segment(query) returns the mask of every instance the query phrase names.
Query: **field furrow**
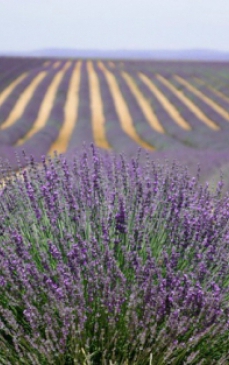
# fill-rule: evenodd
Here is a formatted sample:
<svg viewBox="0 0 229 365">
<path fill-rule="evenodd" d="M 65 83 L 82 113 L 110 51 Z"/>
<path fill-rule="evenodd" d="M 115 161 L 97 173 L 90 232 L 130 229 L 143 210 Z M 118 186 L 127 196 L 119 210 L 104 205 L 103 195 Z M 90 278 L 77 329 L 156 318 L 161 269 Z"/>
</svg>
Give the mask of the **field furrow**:
<svg viewBox="0 0 229 365">
<path fill-rule="evenodd" d="M 102 71 L 103 71 L 108 83 L 114 102 L 116 110 L 120 120 L 121 126 L 125 133 L 128 135 L 137 143 L 142 147 L 150 150 L 154 150 L 154 147 L 150 144 L 141 139 L 137 133 L 134 127 L 133 121 L 130 114 L 129 109 L 125 101 L 121 92 L 118 84 L 114 75 L 105 67 L 103 63 L 99 61 L 98 65 Z"/>
<path fill-rule="evenodd" d="M 29 85 L 20 96 L 16 104 L 8 117 L 2 124 L 0 127 L 0 130 L 3 130 L 13 125 L 22 115 L 27 105 L 32 98 L 38 86 L 48 73 L 45 71 L 41 71 L 32 81 Z"/>
<path fill-rule="evenodd" d="M 55 141 L 51 146 L 49 150 L 48 154 L 53 155 L 55 150 L 59 153 L 63 153 L 67 151 L 68 145 L 75 126 L 77 122 L 78 113 L 79 99 L 79 92 L 80 80 L 81 74 L 80 76 L 82 62 L 78 61 L 73 71 L 68 90 L 67 97 L 64 107 L 64 121 L 59 133 L 58 137 Z"/>
<path fill-rule="evenodd" d="M 10 95 L 16 87 L 17 85 L 21 83 L 21 81 L 25 79 L 28 74 L 29 73 L 25 72 L 17 78 L 9 85 L 0 93 L 0 107 Z"/>
<path fill-rule="evenodd" d="M 157 131 L 151 127 L 145 116 L 141 107 L 134 96 L 129 87 L 121 75 L 120 71 L 116 71 L 114 74 L 118 83 L 124 99 L 126 103 L 129 107 L 129 111 L 132 119 L 134 127 L 137 133 L 142 139 L 148 143 L 153 145 L 156 150 L 162 149 L 166 146 L 171 145 L 175 148 L 177 148 L 177 141 L 173 139 L 173 138 L 167 131 L 164 127 L 165 132 L 163 133 Z M 160 113 L 156 112 L 156 110 L 153 106 L 153 109 L 158 120 L 164 125 L 165 120 L 161 117 Z M 141 90 L 142 96 L 144 93 L 138 83 L 138 77 L 137 79 L 133 73 L 131 76 L 134 81 L 137 86 L 138 84 L 138 89 Z"/>
<path fill-rule="evenodd" d="M 80 72 L 79 98 L 78 108 L 77 113 L 77 120 L 74 126 L 68 145 L 68 150 L 71 150 L 75 148 L 80 147 L 85 143 L 89 144 L 94 142 L 93 137 L 91 118 L 90 101 L 90 94 L 88 74 L 86 62 L 82 60 L 82 64 Z"/>
<path fill-rule="evenodd" d="M 44 68 L 42 60 L 38 59 L 20 59 L 20 61 L 15 58 L 4 58 L 3 62 L 0 58 L 0 92 L 1 92 L 6 88 L 14 81 L 24 73 L 28 73 L 33 70 L 38 69 L 42 70 L 40 69 Z"/>
<path fill-rule="evenodd" d="M 58 87 L 53 103 L 51 111 L 42 129 L 41 129 L 34 134 L 21 145 L 21 148 L 25 149 L 28 151 L 32 151 L 37 159 L 41 154 L 42 150 L 45 155 L 49 152 L 50 148 L 53 144 L 58 138 L 60 131 L 63 126 L 64 122 L 64 105 L 66 104 L 68 91 L 72 75 L 76 64 L 72 62 L 70 66 L 66 71 Z"/>
<path fill-rule="evenodd" d="M 44 67 L 46 67 L 50 65 L 51 61 L 45 61 L 43 64 Z"/>
<path fill-rule="evenodd" d="M 218 74 L 206 73 L 208 74 L 196 75 L 193 77 L 201 79 L 200 78 L 205 82 L 211 86 L 215 89 L 221 92 L 225 95 L 229 96 L 229 92 L 228 83 L 221 79 Z"/>
<path fill-rule="evenodd" d="M 41 106 L 38 116 L 29 132 L 21 139 L 18 141 L 16 145 L 19 146 L 23 144 L 26 140 L 30 138 L 36 133 L 44 127 L 50 114 L 59 85 L 66 71 L 70 66 L 72 62 L 68 61 L 63 68 L 63 69 L 59 71 L 53 80 L 47 91 Z"/>
<path fill-rule="evenodd" d="M 98 67 L 97 63 L 94 63 L 94 67 L 98 76 L 100 84 L 100 88 L 103 104 L 104 115 L 106 122 L 105 126 L 106 128 L 106 135 L 109 143 L 115 151 L 119 151 L 122 147 L 128 154 L 132 154 L 137 151 L 138 145 L 130 136 L 125 133 L 121 126 L 112 95 L 110 89 L 107 79 L 104 74 L 102 70 Z"/>
<path fill-rule="evenodd" d="M 197 84 L 198 89 L 207 96 L 212 99 L 224 109 L 227 110 L 229 107 L 229 97 L 215 88 L 213 87 L 208 83 L 202 79 L 195 77 L 190 81 L 188 82 L 194 82 L 194 86 L 196 86 Z"/>
<path fill-rule="evenodd" d="M 157 118 L 160 122 L 164 129 L 167 136 L 172 136 L 172 137 L 176 136 L 180 132 L 185 134 L 190 131 L 185 130 L 182 128 L 176 123 L 174 121 L 171 117 L 171 116 L 152 92 L 145 83 L 141 79 L 136 71 L 135 71 L 130 72 L 130 73 L 135 82 L 139 89 L 146 99 L 153 110 Z M 156 85 L 158 82 L 153 75 L 150 74 L 150 72 L 145 71 L 144 75 L 145 75 Z M 159 138 L 161 137 L 159 136 L 165 136 L 165 134 L 158 134 Z M 160 90 L 158 86 L 157 84 L 157 88 Z"/>
<path fill-rule="evenodd" d="M 27 105 L 21 117 L 11 126 L 4 130 L 0 130 L 0 144 L 14 145 L 20 139 L 24 137 L 27 132 L 31 129 L 34 122 L 37 118 L 39 111 L 45 95 L 52 81 L 56 74 L 57 74 L 58 70 L 54 69 L 51 67 L 47 70 L 47 74 L 43 80 L 38 86 L 32 98 Z"/>
<path fill-rule="evenodd" d="M 144 73 L 152 82 L 155 86 L 165 97 L 170 103 L 179 113 L 184 120 L 188 122 L 191 128 L 190 130 L 186 130 L 182 128 L 180 128 L 178 124 L 174 122 L 173 118 L 171 116 L 155 96 L 149 89 L 142 81 L 138 76 L 139 84 L 141 83 L 141 90 L 143 90 L 145 95 L 149 98 L 154 109 L 157 114 L 163 122 L 163 124 L 168 134 L 189 136 L 194 132 L 198 130 L 198 133 L 203 133 L 205 134 L 211 132 L 215 133 L 216 131 L 211 129 L 198 118 L 172 91 L 161 82 L 157 79 L 156 74 L 152 74 L 152 72 L 145 71 Z"/>
<path fill-rule="evenodd" d="M 211 86 L 208 86 L 209 88 L 212 92 L 212 93 L 216 95 L 227 102 L 228 104 L 229 102 L 229 96 L 227 96 L 221 92 L 215 89 Z"/>
<path fill-rule="evenodd" d="M 174 121 L 170 114 L 168 114 L 167 110 L 160 102 L 148 87 L 141 79 L 138 74 L 138 72 L 133 72 L 132 75 L 139 88 L 152 107 L 158 119 L 161 121 L 166 132 L 166 137 L 167 141 L 163 141 L 165 146 L 173 146 L 173 148 L 180 148 L 185 145 L 190 146 L 197 148 L 201 145 L 203 136 L 206 140 L 207 135 L 215 134 L 215 132 L 210 129 L 204 124 L 198 120 L 182 102 L 168 89 L 156 79 L 154 75 L 151 74 L 151 72 L 145 71 L 144 75 L 148 77 L 157 88 L 176 109 L 184 119 L 188 121 L 192 128 L 188 130 L 182 128 L 176 123 Z M 156 144 L 157 149 L 161 150 L 162 146 L 158 145 L 158 140 Z M 159 135 L 159 138 L 163 135 Z M 198 130 L 198 133 L 195 131 Z"/>
<path fill-rule="evenodd" d="M 103 104 L 100 89 L 98 77 L 95 71 L 93 66 L 92 61 L 87 61 L 87 68 L 89 81 L 90 95 L 90 100 L 91 118 L 94 141 L 96 146 L 107 149 L 110 149 L 111 147 L 108 142 L 105 131 L 105 120 L 103 110 Z"/>
<path fill-rule="evenodd" d="M 59 67 L 61 65 L 61 61 L 56 61 L 52 66 L 54 69 Z"/>
<path fill-rule="evenodd" d="M 207 86 L 208 90 L 208 92 L 211 98 L 215 98 L 214 99 L 216 102 L 218 104 L 226 110 L 229 110 L 229 96 L 227 96 L 221 92 L 217 90 L 210 86 Z"/>
<path fill-rule="evenodd" d="M 25 77 L 23 77 L 17 85 L 13 87 L 13 88 L 8 96 L 0 106 L 0 125 L 4 123 L 9 116 L 11 112 L 17 104 L 18 100 L 22 94 L 36 77 L 39 74 L 43 71 L 46 71 L 46 68 L 42 66 L 42 67 L 35 68 L 28 72 Z"/>
<path fill-rule="evenodd" d="M 156 76 L 159 81 L 160 81 L 171 91 L 191 110 L 193 114 L 210 128 L 214 130 L 218 130 L 220 129 L 218 125 L 213 121 L 206 116 L 194 103 L 179 90 L 170 82 L 164 77 L 161 75 L 157 74 Z"/>
<path fill-rule="evenodd" d="M 81 148 L 83 143 L 92 143 L 103 150 L 125 151 L 130 157 L 141 147 L 150 151 L 156 156 L 163 152 L 177 153 L 182 150 L 190 151 L 208 149 L 219 151 L 228 148 L 229 114 L 229 79 L 228 64 L 160 61 L 103 60 L 99 62 L 95 60 L 80 60 L 48 59 L 0 58 L 0 157 L 9 158 L 14 167 L 16 162 L 13 152 L 24 149 L 38 160 L 42 154 L 67 153 L 68 155 L 76 149 Z"/>
<path fill-rule="evenodd" d="M 184 120 L 176 108 L 169 101 L 160 91 L 146 75 L 142 73 L 139 73 L 139 76 L 141 79 L 150 90 L 155 96 L 157 98 L 164 108 L 174 121 L 178 125 L 182 128 L 186 130 L 191 130 L 191 127 L 189 123 L 185 120 Z"/>
<path fill-rule="evenodd" d="M 129 74 L 125 72 L 121 72 L 122 76 L 126 82 L 128 86 L 140 107 L 141 108 L 144 115 L 149 124 L 152 128 L 153 129 L 159 133 L 165 133 L 165 131 L 163 127 L 154 112 L 146 98 L 144 96 L 139 89 L 133 79 Z"/>
<path fill-rule="evenodd" d="M 195 77 L 191 77 L 186 80 L 202 93 L 206 96 L 211 99 L 218 105 L 225 110 L 229 110 L 229 97 L 227 101 L 227 98 L 223 93 L 219 92 L 209 84 L 207 83 L 202 79 Z M 212 119 L 217 120 L 217 124 L 219 125 L 221 129 L 228 130 L 229 128 L 229 122 L 208 105 L 202 101 L 201 102 L 205 105 L 204 109 L 206 110 L 209 109 L 207 113 L 211 115 Z M 199 100 L 198 98 L 198 103 L 200 103 L 200 98 Z M 196 95 L 195 98 L 197 98 Z"/>
<path fill-rule="evenodd" d="M 228 121 L 208 104 L 203 100 L 193 93 L 187 88 L 174 78 L 172 76 L 170 80 L 176 88 L 182 91 L 182 93 L 194 103 L 206 116 L 217 124 L 220 129 L 220 130 L 224 130 L 228 128 L 228 126 L 229 128 Z M 210 92 L 206 88 L 203 88 L 203 91 L 199 86 L 195 85 L 195 87 L 208 97 Z M 188 76 L 186 80 L 189 80 Z M 215 101 L 215 96 L 214 99 Z"/>
<path fill-rule="evenodd" d="M 110 61 L 108 63 L 109 67 L 114 68 L 116 67 L 114 62 Z"/>
<path fill-rule="evenodd" d="M 181 77 L 177 75 L 174 75 L 174 79 L 178 81 L 179 83 L 183 85 L 190 91 L 202 100 L 207 104 L 225 119 L 228 121 L 229 121 L 229 112 L 221 107 L 210 98 L 205 95 L 193 86 L 187 81 Z"/>
</svg>

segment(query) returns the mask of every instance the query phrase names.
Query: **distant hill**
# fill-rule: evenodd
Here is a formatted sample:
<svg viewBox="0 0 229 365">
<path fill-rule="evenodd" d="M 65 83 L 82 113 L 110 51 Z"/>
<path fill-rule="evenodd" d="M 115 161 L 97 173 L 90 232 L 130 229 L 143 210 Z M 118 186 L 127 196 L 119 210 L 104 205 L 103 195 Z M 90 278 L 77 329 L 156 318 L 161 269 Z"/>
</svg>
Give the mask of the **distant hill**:
<svg viewBox="0 0 229 365">
<path fill-rule="evenodd" d="M 31 52 L 8 52 L 7 55 L 12 56 L 21 56 L 40 57 L 63 58 L 82 58 L 125 59 L 143 59 L 147 60 L 151 59 L 162 60 L 181 60 L 214 61 L 229 61 L 229 52 L 225 52 L 219 51 L 201 49 L 187 50 L 92 50 L 62 49 L 55 48 L 51 49 L 36 50 Z"/>
</svg>

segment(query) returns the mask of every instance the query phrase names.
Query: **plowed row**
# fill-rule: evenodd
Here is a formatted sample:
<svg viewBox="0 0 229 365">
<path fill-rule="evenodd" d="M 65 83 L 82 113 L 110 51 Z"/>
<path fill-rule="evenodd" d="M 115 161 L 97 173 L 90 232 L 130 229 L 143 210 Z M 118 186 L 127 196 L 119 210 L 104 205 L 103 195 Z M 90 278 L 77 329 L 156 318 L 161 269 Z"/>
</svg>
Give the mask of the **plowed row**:
<svg viewBox="0 0 229 365">
<path fill-rule="evenodd" d="M 182 146 L 190 146 L 196 149 L 211 148 L 226 148 L 229 137 L 229 71 L 227 76 L 228 65 L 224 64 L 220 67 L 214 64 L 138 62 L 131 62 L 84 60 L 60 60 L 18 59 L 18 63 L 2 58 L 0 62 L 0 138 L 1 152 L 6 148 L 11 148 L 15 151 L 23 149 L 35 155 L 44 154 L 64 153 L 70 149 L 91 142 L 102 149 L 119 151 L 124 146 L 139 146 L 150 151 L 172 149 Z"/>
</svg>

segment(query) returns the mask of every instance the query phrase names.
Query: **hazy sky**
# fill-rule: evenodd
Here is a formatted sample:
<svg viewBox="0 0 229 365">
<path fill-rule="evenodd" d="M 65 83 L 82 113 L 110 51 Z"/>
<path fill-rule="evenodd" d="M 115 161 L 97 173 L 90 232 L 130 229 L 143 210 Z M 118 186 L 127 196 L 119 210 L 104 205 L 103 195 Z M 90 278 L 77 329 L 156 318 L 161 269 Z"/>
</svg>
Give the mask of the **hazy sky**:
<svg viewBox="0 0 229 365">
<path fill-rule="evenodd" d="M 0 0 L 0 51 L 28 51 L 49 48 L 100 49 L 139 49 L 143 50 L 170 49 L 208 49 L 229 51 L 229 0 Z"/>
</svg>

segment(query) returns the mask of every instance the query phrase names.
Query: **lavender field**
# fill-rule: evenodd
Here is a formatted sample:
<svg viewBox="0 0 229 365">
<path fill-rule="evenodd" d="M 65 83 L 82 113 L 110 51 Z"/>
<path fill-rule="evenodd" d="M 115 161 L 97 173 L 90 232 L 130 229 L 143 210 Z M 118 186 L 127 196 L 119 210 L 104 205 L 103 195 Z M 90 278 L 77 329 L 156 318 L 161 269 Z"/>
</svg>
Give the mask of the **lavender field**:
<svg viewBox="0 0 229 365">
<path fill-rule="evenodd" d="M 5 365 L 229 365 L 229 360 L 229 104 L 229 63 L 123 61 L 74 59 L 0 58 L 0 364 Z"/>
<path fill-rule="evenodd" d="M 220 168 L 226 175 L 228 170 L 229 111 L 229 65 L 225 62 L 218 62 L 134 61 L 66 60 L 30 58 L 13 58 L 1 57 L 0 62 L 0 158 L 8 160 L 13 168 L 17 167 L 15 152 L 19 153 L 22 149 L 39 161 L 42 155 L 53 155 L 55 150 L 59 153 L 65 153 L 70 159 L 74 152 L 82 147 L 83 141 L 87 144 L 93 143 L 103 151 L 124 152 L 126 156 L 133 156 L 139 147 L 148 151 L 154 160 L 174 159 L 186 164 L 194 174 L 198 163 L 201 165 L 202 179 L 214 183 L 219 177 Z"/>
</svg>

